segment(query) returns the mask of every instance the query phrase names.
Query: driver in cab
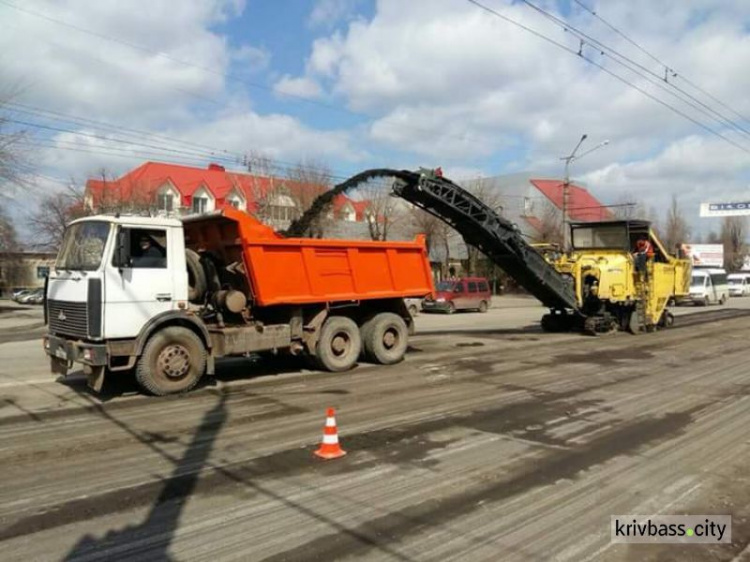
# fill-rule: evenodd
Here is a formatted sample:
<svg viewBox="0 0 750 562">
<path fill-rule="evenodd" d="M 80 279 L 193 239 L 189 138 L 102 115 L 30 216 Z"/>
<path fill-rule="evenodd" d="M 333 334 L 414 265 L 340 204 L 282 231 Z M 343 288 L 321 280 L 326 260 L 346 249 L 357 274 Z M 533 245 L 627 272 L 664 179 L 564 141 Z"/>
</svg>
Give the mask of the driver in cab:
<svg viewBox="0 0 750 562">
<path fill-rule="evenodd" d="M 133 267 L 139 267 L 143 268 L 154 267 L 165 267 L 165 255 L 161 246 L 157 243 L 148 235 L 142 235 L 139 239 L 138 251 L 134 253 L 132 260 Z"/>
</svg>

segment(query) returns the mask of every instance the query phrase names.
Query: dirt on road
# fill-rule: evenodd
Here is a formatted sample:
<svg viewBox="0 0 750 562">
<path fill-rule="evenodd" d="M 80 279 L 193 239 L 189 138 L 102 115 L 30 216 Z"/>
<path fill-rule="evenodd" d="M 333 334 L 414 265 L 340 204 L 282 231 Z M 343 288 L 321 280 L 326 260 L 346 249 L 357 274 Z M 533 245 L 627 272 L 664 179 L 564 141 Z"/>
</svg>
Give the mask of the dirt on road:
<svg viewBox="0 0 750 562">
<path fill-rule="evenodd" d="M 88 392 L 81 377 L 56 382 L 44 372 L 42 358 L 29 359 L 32 342 L 0 345 L 2 384 L 0 388 L 0 457 L 4 484 L 0 491 L 0 534 L 4 560 L 325 560 L 355 558 L 378 560 L 747 560 L 750 537 L 750 378 L 744 357 L 750 320 L 745 313 L 715 312 L 684 322 L 682 328 L 636 337 L 623 334 L 601 338 L 544 334 L 522 322 L 498 328 L 446 330 L 440 324 L 413 339 L 407 362 L 391 367 L 360 366 L 348 374 L 308 372 L 291 363 L 224 362 L 215 381 L 188 395 L 163 399 L 148 398 L 123 381 L 100 398 Z M 732 545 L 613 545 L 609 539 L 611 514 L 732 514 Z M 335 406 L 345 458 L 326 462 L 311 455 L 320 440 L 326 407 Z"/>
</svg>

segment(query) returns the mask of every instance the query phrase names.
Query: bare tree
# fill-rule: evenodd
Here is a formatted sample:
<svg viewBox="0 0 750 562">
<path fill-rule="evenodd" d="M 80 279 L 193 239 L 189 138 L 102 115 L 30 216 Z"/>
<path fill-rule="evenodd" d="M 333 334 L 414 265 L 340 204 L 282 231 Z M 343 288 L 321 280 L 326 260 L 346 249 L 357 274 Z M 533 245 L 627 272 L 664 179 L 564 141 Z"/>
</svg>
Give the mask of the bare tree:
<svg viewBox="0 0 750 562">
<path fill-rule="evenodd" d="M 555 244 L 562 244 L 564 239 L 563 232 L 564 226 L 561 213 L 557 207 L 549 201 L 544 201 L 541 216 L 538 217 L 539 221 L 539 230 L 540 242 Z"/>
<path fill-rule="evenodd" d="M 333 183 L 331 170 L 325 163 L 309 160 L 301 160 L 288 173 L 288 179 L 296 184 L 293 191 L 298 215 L 302 214 L 310 208 L 315 200 L 323 193 L 331 189 Z M 322 238 L 330 224 L 332 202 L 318 214 L 311 222 L 308 229 L 308 236 L 314 238 Z"/>
<path fill-rule="evenodd" d="M 636 197 L 631 193 L 626 192 L 619 197 L 611 208 L 612 213 L 615 218 L 626 220 L 637 219 L 643 220 L 647 218 L 648 214 L 648 210 L 643 200 Z"/>
<path fill-rule="evenodd" d="M 11 288 L 23 283 L 24 279 L 22 258 L 20 256 L 21 247 L 18 241 L 16 230 L 14 225 L 10 218 L 6 216 L 4 212 L 0 211 L 0 256 L 2 259 L 2 272 L 0 272 L 0 280 L 4 288 Z"/>
<path fill-rule="evenodd" d="M 745 217 L 724 217 L 721 230 L 721 237 L 724 247 L 724 265 L 726 270 L 730 272 L 738 271 L 743 267 L 745 259 L 748 254 L 748 247 L 746 242 L 747 232 L 747 221 Z"/>
<path fill-rule="evenodd" d="M 410 226 L 410 235 L 423 234 L 425 237 L 428 254 L 441 243 L 441 225 L 444 224 L 442 220 L 418 207 L 413 206 L 408 209 L 408 222 Z"/>
<path fill-rule="evenodd" d="M 383 241 L 387 240 L 392 231 L 393 227 L 403 220 L 408 214 L 408 208 L 403 201 L 390 194 L 390 184 L 379 180 L 370 180 L 356 190 L 361 199 L 366 202 L 367 207 L 365 217 L 371 239 Z"/>
<path fill-rule="evenodd" d="M 117 213 L 147 215 L 153 216 L 158 213 L 157 204 L 153 193 L 149 193 L 145 186 L 136 183 L 126 184 L 114 181 L 106 170 L 100 170 L 98 179 L 103 183 L 97 193 L 88 192 L 72 179 L 63 190 L 47 194 L 39 201 L 29 219 L 31 228 L 35 235 L 35 247 L 55 251 L 59 248 L 67 224 L 75 219 L 95 214 L 112 214 Z"/>
<path fill-rule="evenodd" d="M 483 178 L 479 178 L 465 183 L 464 186 L 466 190 L 486 205 L 499 213 L 502 208 L 501 203 L 502 203 L 500 194 L 498 190 L 493 188 L 490 182 Z M 464 241 L 467 251 L 467 261 L 466 268 L 469 275 L 477 275 L 478 264 L 482 255 L 478 248 L 474 247 L 464 237 Z"/>
<path fill-rule="evenodd" d="M 248 172 L 257 175 L 267 177 L 272 177 L 278 174 L 278 167 L 272 158 L 267 154 L 253 150 L 244 156 L 243 163 Z"/>
<path fill-rule="evenodd" d="M 12 130 L 8 115 L 8 104 L 16 94 L 15 90 L 8 93 L 0 93 L 0 184 L 12 184 L 19 185 L 23 183 L 23 172 L 28 163 L 25 152 L 23 149 L 24 143 L 29 137 L 29 133 L 24 130 Z"/>
<path fill-rule="evenodd" d="M 666 215 L 663 231 L 663 241 L 670 252 L 680 244 L 685 243 L 688 239 L 690 232 L 689 226 L 675 195 L 672 195 L 671 203 Z"/>
</svg>

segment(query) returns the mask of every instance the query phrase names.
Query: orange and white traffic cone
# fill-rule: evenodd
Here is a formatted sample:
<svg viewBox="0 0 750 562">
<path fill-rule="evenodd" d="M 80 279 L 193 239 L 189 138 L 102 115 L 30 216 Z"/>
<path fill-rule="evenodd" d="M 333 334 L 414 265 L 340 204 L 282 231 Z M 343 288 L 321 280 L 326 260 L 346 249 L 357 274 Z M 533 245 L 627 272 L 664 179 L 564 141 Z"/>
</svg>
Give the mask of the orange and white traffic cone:
<svg viewBox="0 0 750 562">
<path fill-rule="evenodd" d="M 330 407 L 327 411 L 326 423 L 324 429 L 323 439 L 321 444 L 314 454 L 324 459 L 334 459 L 346 455 L 346 452 L 340 447 L 338 437 L 334 409 Z"/>
</svg>

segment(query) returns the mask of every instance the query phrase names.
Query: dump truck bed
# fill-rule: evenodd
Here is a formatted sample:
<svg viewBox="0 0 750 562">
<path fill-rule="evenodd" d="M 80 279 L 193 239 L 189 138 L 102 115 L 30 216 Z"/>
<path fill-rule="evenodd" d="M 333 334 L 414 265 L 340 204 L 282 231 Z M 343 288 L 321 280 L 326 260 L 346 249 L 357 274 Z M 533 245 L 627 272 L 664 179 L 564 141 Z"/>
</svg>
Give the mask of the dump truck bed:
<svg viewBox="0 0 750 562">
<path fill-rule="evenodd" d="M 434 290 L 424 236 L 418 236 L 415 241 L 393 241 L 383 242 L 352 240 L 285 238 L 245 213 L 231 209 L 210 215 L 185 219 L 186 245 L 196 251 L 207 250 L 220 254 L 225 264 L 241 264 L 249 286 L 249 290 L 256 306 L 262 306 L 412 297 L 423 297 Z"/>
</svg>

